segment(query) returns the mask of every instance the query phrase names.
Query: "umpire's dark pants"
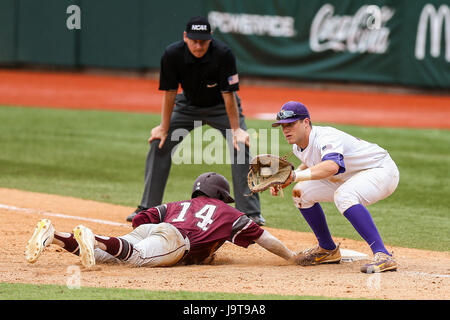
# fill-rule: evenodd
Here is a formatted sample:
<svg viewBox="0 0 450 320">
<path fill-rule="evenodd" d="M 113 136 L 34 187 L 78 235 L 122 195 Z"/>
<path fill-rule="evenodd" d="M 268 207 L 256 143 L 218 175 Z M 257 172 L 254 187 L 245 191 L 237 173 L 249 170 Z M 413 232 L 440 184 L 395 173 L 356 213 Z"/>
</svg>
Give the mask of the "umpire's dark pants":
<svg viewBox="0 0 450 320">
<path fill-rule="evenodd" d="M 171 156 L 173 148 L 182 141 L 183 137 L 172 140 L 171 137 L 173 132 L 178 129 L 183 129 L 190 133 L 194 128 L 194 121 L 201 121 L 202 124 L 206 124 L 220 131 L 227 141 L 230 153 L 233 157 L 231 161 L 233 187 L 234 191 L 235 207 L 241 211 L 248 215 L 260 213 L 260 203 L 258 194 L 250 195 L 250 191 L 248 187 L 247 178 L 250 157 L 249 148 L 242 144 L 239 145 L 240 151 L 235 150 L 233 146 L 233 142 L 230 134 L 226 135 L 226 129 L 230 129 L 230 123 L 224 104 L 203 108 L 188 105 L 186 100 L 183 94 L 178 94 L 175 102 L 175 106 L 172 114 L 167 138 L 162 148 L 158 147 L 160 140 L 156 140 L 151 143 L 150 150 L 146 159 L 145 178 L 145 186 L 141 203 L 141 206 L 148 208 L 162 204 L 164 192 L 168 178 L 172 162 Z M 240 128 L 247 130 L 240 104 L 239 97 L 237 96 L 240 120 Z M 192 177 L 194 182 L 196 177 Z"/>
</svg>

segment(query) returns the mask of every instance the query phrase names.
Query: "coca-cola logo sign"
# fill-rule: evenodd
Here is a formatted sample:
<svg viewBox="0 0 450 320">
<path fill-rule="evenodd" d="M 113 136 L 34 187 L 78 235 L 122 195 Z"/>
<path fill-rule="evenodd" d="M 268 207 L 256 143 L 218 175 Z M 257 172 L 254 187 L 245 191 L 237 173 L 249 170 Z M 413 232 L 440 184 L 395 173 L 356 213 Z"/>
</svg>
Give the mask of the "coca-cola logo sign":
<svg viewBox="0 0 450 320">
<path fill-rule="evenodd" d="M 327 50 L 331 50 L 336 52 L 365 53 L 369 53 L 382 54 L 386 52 L 389 46 L 390 29 L 386 27 L 386 23 L 393 17 L 395 11 L 387 6 L 379 7 L 375 5 L 364 5 L 353 15 L 334 15 L 335 9 L 333 5 L 329 4 L 325 4 L 319 10 L 315 16 L 311 24 L 309 41 L 310 47 L 313 52 L 321 52 Z"/>
</svg>

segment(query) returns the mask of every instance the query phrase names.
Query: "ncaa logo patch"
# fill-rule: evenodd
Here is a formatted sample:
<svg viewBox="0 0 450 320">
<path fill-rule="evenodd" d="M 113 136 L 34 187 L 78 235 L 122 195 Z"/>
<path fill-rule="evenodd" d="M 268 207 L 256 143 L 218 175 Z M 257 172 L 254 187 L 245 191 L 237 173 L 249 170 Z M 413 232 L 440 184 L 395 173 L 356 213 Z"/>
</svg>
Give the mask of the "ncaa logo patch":
<svg viewBox="0 0 450 320">
<path fill-rule="evenodd" d="M 207 26 L 205 25 L 192 25 L 191 28 L 192 31 L 207 31 Z"/>
</svg>

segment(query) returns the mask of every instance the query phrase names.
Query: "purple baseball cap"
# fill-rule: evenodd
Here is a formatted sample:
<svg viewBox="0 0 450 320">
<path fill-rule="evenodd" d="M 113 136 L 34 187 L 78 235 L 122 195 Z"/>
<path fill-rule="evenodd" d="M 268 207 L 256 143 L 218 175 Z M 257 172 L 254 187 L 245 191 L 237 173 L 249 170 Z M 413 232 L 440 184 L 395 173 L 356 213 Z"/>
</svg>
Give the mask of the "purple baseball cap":
<svg viewBox="0 0 450 320">
<path fill-rule="evenodd" d="M 289 123 L 307 118 L 310 118 L 309 112 L 304 104 L 296 101 L 289 101 L 282 106 L 280 112 L 278 112 L 276 118 L 277 122 L 272 123 L 272 127 L 276 127 L 284 123 Z"/>
</svg>

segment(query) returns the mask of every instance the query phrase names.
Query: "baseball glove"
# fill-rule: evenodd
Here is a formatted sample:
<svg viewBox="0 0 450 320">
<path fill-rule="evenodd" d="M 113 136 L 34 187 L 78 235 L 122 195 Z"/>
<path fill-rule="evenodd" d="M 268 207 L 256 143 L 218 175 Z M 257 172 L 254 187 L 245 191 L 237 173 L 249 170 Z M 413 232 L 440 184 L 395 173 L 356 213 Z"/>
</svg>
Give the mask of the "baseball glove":
<svg viewBox="0 0 450 320">
<path fill-rule="evenodd" d="M 250 169 L 248 175 L 248 185 L 252 193 L 261 192 L 268 189 L 273 186 L 280 190 L 290 184 L 289 179 L 292 175 L 294 168 L 293 164 L 281 157 L 269 154 L 260 154 L 253 158 L 250 163 Z"/>
</svg>

